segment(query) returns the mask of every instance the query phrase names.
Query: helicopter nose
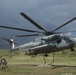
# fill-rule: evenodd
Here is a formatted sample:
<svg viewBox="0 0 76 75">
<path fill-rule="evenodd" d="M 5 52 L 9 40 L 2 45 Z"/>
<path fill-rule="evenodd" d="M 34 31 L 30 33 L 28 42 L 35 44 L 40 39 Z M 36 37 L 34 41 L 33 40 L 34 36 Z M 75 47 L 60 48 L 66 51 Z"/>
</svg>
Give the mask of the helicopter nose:
<svg viewBox="0 0 76 75">
<path fill-rule="evenodd" d="M 74 46 L 75 48 L 76 46 L 76 38 L 73 38 Z"/>
<path fill-rule="evenodd" d="M 76 46 L 76 40 L 75 42 L 75 48 Z"/>
<path fill-rule="evenodd" d="M 75 48 L 76 46 L 76 39 L 74 39 L 74 42 L 73 40 L 74 43 Z"/>
<path fill-rule="evenodd" d="M 73 42 L 69 45 L 72 47 L 76 47 L 76 42 L 75 41 L 71 41 Z"/>
</svg>

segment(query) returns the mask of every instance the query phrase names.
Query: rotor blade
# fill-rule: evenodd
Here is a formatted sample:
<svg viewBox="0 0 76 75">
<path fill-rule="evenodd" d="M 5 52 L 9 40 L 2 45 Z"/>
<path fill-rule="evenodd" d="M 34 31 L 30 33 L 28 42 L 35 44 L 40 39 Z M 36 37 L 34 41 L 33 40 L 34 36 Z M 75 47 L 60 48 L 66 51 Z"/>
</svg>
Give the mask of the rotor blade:
<svg viewBox="0 0 76 75">
<path fill-rule="evenodd" d="M 1 39 L 8 41 L 10 43 L 11 43 L 11 39 L 5 38 L 6 37 L 1 37 Z M 14 44 L 18 44 L 18 42 L 14 42 Z"/>
<path fill-rule="evenodd" d="M 76 30 L 72 30 L 70 31 L 66 31 L 60 32 L 56 32 L 56 34 L 61 33 L 65 33 L 72 32 L 76 32 Z"/>
<path fill-rule="evenodd" d="M 11 43 L 10 39 L 2 37 L 0 38 L 7 41 L 10 43 Z"/>
<path fill-rule="evenodd" d="M 31 32 L 35 32 L 42 33 L 38 31 L 37 31 L 24 29 L 12 27 L 4 26 L 0 26 L 1 28 L 5 28 L 10 29 L 23 31 Z"/>
<path fill-rule="evenodd" d="M 68 31 L 58 32 L 52 32 L 42 33 L 46 35 L 58 34 L 66 33 L 71 32 L 76 32 L 76 30 L 70 30 L 72 31 Z"/>
<path fill-rule="evenodd" d="M 38 24 L 25 14 L 22 12 L 20 14 L 29 21 L 38 28 L 45 31 L 46 33 L 47 31 Z"/>
<path fill-rule="evenodd" d="M 76 20 L 76 17 L 74 17 L 74 18 L 65 23 L 58 27 L 54 30 L 51 32 L 54 32 L 62 27 L 75 20 Z"/>
<path fill-rule="evenodd" d="M 38 36 L 40 34 L 30 34 L 28 35 L 16 35 L 16 37 L 22 37 L 33 36 Z"/>
</svg>

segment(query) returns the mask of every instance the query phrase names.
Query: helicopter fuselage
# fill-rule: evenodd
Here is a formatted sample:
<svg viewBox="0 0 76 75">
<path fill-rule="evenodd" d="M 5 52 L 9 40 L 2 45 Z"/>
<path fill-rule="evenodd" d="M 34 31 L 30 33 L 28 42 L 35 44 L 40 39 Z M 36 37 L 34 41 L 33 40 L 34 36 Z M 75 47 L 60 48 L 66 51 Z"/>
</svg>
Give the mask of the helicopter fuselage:
<svg viewBox="0 0 76 75">
<path fill-rule="evenodd" d="M 46 53 L 55 52 L 67 49 L 71 49 L 73 52 L 73 48 L 75 45 L 75 41 L 69 37 L 66 36 L 57 32 L 56 31 L 63 27 L 67 25 L 73 21 L 76 20 L 76 17 L 75 17 L 68 21 L 64 23 L 58 27 L 51 31 L 48 31 L 41 26 L 32 19 L 27 15 L 24 13 L 22 12 L 20 13 L 21 15 L 22 16 L 35 26 L 39 29 L 42 30 L 43 30 L 43 32 L 39 31 L 25 29 L 13 27 L 5 26 L 0 26 L 0 28 L 4 28 L 16 30 L 30 32 L 39 33 L 37 34 L 23 35 L 17 36 L 17 37 L 32 36 L 37 36 L 41 34 L 41 33 L 45 35 L 45 37 L 41 37 L 36 39 L 35 40 L 30 42 L 23 45 L 21 45 L 17 47 L 14 46 L 14 41 L 12 40 L 6 39 L 8 38 L 2 38 L 7 41 L 11 44 L 11 46 L 10 50 L 18 50 L 16 49 L 27 51 L 25 52 L 29 52 L 29 54 L 33 54 L 37 55 L 35 54 Z"/>
<path fill-rule="evenodd" d="M 25 53 L 32 55 L 30 54 L 35 55 L 43 53 L 48 53 L 61 51 L 66 49 L 70 49 L 74 47 L 75 45 L 75 40 L 74 39 L 61 34 L 53 34 L 55 35 L 45 36 L 47 37 L 42 37 L 35 39 L 35 40 L 23 45 L 21 45 L 17 47 L 13 48 L 16 49 L 22 50 L 27 52 Z"/>
</svg>

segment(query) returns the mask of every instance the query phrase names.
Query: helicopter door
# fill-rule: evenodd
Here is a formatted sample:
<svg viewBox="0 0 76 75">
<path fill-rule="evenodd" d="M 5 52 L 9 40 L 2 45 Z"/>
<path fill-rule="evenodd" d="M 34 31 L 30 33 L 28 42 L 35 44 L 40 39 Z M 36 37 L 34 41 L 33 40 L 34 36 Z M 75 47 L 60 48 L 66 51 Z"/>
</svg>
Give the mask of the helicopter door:
<svg viewBox="0 0 76 75">
<path fill-rule="evenodd" d="M 57 42 L 57 44 L 61 43 L 61 39 L 58 39 Z"/>
</svg>

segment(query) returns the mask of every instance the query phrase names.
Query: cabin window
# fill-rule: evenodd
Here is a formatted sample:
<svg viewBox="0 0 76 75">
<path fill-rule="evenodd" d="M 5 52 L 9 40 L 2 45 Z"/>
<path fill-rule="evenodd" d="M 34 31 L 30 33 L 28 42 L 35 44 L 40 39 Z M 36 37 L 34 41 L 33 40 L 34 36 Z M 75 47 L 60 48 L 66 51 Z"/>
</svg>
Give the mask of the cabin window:
<svg viewBox="0 0 76 75">
<path fill-rule="evenodd" d="M 57 42 L 57 44 L 61 43 L 61 39 L 58 39 Z"/>
</svg>

